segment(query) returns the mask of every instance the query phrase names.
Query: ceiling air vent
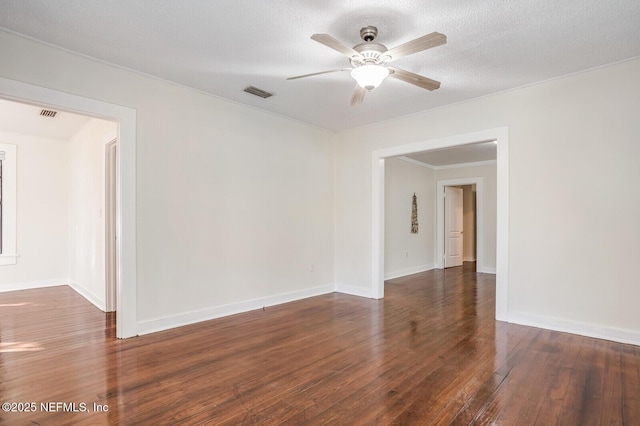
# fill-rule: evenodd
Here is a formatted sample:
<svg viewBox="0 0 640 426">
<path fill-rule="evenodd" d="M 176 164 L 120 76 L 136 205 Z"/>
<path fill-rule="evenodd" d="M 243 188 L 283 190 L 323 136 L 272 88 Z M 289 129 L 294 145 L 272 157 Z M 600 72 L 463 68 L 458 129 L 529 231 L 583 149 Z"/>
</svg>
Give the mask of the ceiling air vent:
<svg viewBox="0 0 640 426">
<path fill-rule="evenodd" d="M 50 117 L 52 118 L 56 116 L 57 112 L 57 111 L 42 109 L 39 116 Z"/>
<path fill-rule="evenodd" d="M 258 96 L 262 98 L 268 98 L 272 96 L 274 94 L 252 86 L 249 86 L 244 89 L 244 92 L 246 92 L 253 95 Z"/>
</svg>

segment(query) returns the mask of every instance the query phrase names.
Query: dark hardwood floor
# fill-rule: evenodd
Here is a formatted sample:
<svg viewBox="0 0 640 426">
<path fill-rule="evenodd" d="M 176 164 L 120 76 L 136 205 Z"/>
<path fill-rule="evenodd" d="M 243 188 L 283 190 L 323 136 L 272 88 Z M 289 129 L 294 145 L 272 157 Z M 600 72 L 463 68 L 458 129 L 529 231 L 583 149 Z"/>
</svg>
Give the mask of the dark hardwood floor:
<svg viewBox="0 0 640 426">
<path fill-rule="evenodd" d="M 91 425 L 262 424 L 429 425 L 433 424 L 584 425 L 640 425 L 640 347 L 498 322 L 494 318 L 495 276 L 475 273 L 472 263 L 460 268 L 430 271 L 387 282 L 385 299 L 379 301 L 338 294 L 326 295 L 126 340 L 115 340 L 113 316 L 103 314 L 68 287 L 0 293 L 0 402 L 11 403 L 0 412 L 0 425 Z"/>
</svg>

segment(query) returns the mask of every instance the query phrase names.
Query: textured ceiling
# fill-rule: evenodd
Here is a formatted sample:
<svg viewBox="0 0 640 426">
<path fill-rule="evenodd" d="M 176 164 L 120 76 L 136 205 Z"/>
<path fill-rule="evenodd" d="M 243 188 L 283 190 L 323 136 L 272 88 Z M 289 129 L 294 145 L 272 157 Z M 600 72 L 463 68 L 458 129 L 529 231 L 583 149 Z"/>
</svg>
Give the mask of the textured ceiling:
<svg viewBox="0 0 640 426">
<path fill-rule="evenodd" d="M 20 134 L 24 134 L 46 138 L 68 141 L 89 121 L 89 117 L 75 114 L 64 111 L 56 110 L 57 114 L 53 117 L 46 117 L 39 115 L 43 107 L 14 102 L 0 99 L 0 131 Z"/>
<path fill-rule="evenodd" d="M 464 145 L 446 149 L 427 151 L 403 156 L 435 168 L 477 162 L 497 160 L 497 145 L 493 142 L 479 143 Z"/>
<path fill-rule="evenodd" d="M 640 56 L 640 0 L 513 0 L 473 0 L 454 2 L 447 0 L 346 1 L 288 0 L 188 0 L 0 0 L 0 27 L 108 62 L 149 74 L 225 98 L 280 114 L 327 129 L 342 130 L 409 114 Z M 351 46 L 360 42 L 359 29 L 368 25 L 378 26 L 380 33 L 377 40 L 390 48 L 433 31 L 448 35 L 448 44 L 395 61 L 394 65 L 443 82 L 440 89 L 431 93 L 395 79 L 389 79 L 365 97 L 364 104 L 353 108 L 348 104 L 355 84 L 347 72 L 324 75 L 286 82 L 286 77 L 348 66 L 347 58 L 309 38 L 314 33 L 328 33 Z M 250 84 L 276 94 L 268 99 L 257 98 L 241 91 Z"/>
</svg>

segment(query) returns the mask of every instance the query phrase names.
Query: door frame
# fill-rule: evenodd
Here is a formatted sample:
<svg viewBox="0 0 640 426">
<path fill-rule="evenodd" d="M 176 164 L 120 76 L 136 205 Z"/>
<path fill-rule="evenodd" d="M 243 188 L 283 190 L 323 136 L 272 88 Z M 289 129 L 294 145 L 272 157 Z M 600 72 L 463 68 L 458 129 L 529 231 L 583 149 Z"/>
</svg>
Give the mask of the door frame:
<svg viewBox="0 0 640 426">
<path fill-rule="evenodd" d="M 116 230 L 118 236 L 117 253 L 117 305 L 116 336 L 121 339 L 138 335 L 137 312 L 137 267 L 136 244 L 136 110 L 126 107 L 9 79 L 0 76 L 0 97 L 9 100 L 37 105 L 54 109 L 64 110 L 75 113 L 117 122 L 119 147 L 116 160 L 118 173 L 117 195 Z"/>
<path fill-rule="evenodd" d="M 449 186 L 468 185 L 476 185 L 476 272 L 492 273 L 496 272 L 487 270 L 484 263 L 484 211 L 483 213 L 484 198 L 483 177 L 472 177 L 470 178 L 463 178 L 443 180 L 436 181 L 436 268 L 440 269 L 444 269 L 445 265 L 444 259 L 445 247 L 445 219 L 444 215 L 445 203 L 445 187 Z"/>
<path fill-rule="evenodd" d="M 117 303 L 117 237 L 116 229 L 117 209 L 117 138 L 108 138 L 111 140 L 105 144 L 105 160 L 104 165 L 105 171 L 104 175 L 105 179 L 105 281 L 105 312 L 115 312 Z"/>
<path fill-rule="evenodd" d="M 384 181 L 385 158 L 399 156 L 437 149 L 447 148 L 475 143 L 493 141 L 497 143 L 497 168 L 496 249 L 496 320 L 507 321 L 508 317 L 509 253 L 509 136 L 508 127 L 501 127 L 402 145 L 372 151 L 372 191 L 371 195 L 372 205 L 371 232 L 371 279 L 369 295 L 373 298 L 380 299 L 384 297 Z"/>
</svg>

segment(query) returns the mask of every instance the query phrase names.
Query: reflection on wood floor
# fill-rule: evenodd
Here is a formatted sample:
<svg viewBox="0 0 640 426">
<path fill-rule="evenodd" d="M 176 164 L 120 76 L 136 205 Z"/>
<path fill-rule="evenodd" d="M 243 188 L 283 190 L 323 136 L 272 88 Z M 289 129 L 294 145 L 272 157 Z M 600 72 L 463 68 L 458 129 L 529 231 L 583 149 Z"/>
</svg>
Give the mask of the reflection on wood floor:
<svg viewBox="0 0 640 426">
<path fill-rule="evenodd" d="M 498 424 L 539 425 L 640 424 L 640 347 L 494 321 L 495 276 L 475 273 L 472 264 L 457 268 L 424 272 L 387 282 L 384 300 L 374 300 L 338 294 L 330 294 L 126 340 L 114 339 L 114 316 L 102 313 L 68 287 L 0 293 L 0 402 L 16 403 L 0 414 L 0 424 L 80 425 L 241 424 Z M 17 404 L 36 403 L 35 410 L 26 411 Z"/>
</svg>

